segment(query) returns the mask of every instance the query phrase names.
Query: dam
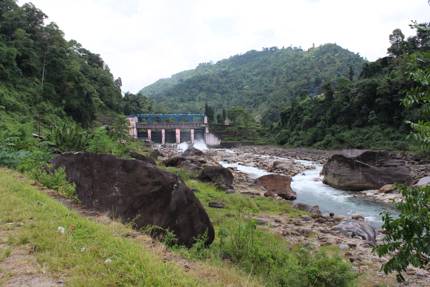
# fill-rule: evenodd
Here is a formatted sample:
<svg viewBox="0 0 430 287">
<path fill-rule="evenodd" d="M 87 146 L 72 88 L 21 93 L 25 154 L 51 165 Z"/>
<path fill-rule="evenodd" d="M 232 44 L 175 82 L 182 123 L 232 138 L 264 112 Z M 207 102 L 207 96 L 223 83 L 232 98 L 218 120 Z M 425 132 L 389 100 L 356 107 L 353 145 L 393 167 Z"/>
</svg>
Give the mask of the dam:
<svg viewBox="0 0 430 287">
<path fill-rule="evenodd" d="M 143 114 L 131 115 L 127 117 L 129 129 L 129 133 L 131 137 L 144 140 L 153 143 L 163 144 L 170 143 L 180 144 L 182 142 L 189 142 L 193 143 L 197 140 L 203 140 L 207 145 L 216 146 L 222 142 L 209 131 L 207 116 L 203 114 L 190 114 Z"/>
</svg>

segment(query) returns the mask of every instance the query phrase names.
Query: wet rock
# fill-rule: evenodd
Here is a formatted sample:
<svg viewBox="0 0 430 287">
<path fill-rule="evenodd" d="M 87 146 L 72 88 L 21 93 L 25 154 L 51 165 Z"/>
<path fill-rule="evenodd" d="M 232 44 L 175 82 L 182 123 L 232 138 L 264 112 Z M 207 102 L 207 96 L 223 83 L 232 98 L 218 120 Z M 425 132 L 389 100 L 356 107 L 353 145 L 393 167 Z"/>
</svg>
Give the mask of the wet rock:
<svg viewBox="0 0 430 287">
<path fill-rule="evenodd" d="M 294 169 L 294 165 L 293 161 L 274 161 L 272 164 L 271 170 L 274 171 L 278 170 L 286 172 L 291 171 Z"/>
<path fill-rule="evenodd" d="M 137 160 L 120 159 L 110 155 L 86 153 L 61 154 L 52 161 L 54 168 L 65 167 L 67 178 L 76 185 L 77 196 L 82 204 L 87 207 L 109 213 L 113 217 L 119 218 L 126 222 L 132 222 L 137 229 L 146 226 L 158 226 L 163 228 L 153 232 L 153 236 L 163 236 L 165 228 L 171 230 L 176 236 L 178 243 L 190 247 L 200 235 L 207 233 L 208 237 L 206 244 L 210 244 L 214 238 L 214 230 L 206 212 L 191 190 L 182 181 L 178 176 L 164 171 L 150 164 Z"/>
<path fill-rule="evenodd" d="M 212 208 L 220 208 L 220 209 L 225 207 L 225 205 L 223 203 L 214 201 L 212 201 L 208 203 L 208 206 Z"/>
<path fill-rule="evenodd" d="M 163 161 L 163 164 L 168 167 L 172 167 L 183 168 L 191 172 L 196 173 L 200 172 L 205 166 L 208 166 L 212 164 L 207 161 L 207 160 L 203 158 L 189 157 L 177 156 L 173 156 L 175 157 L 168 158 L 167 160 Z"/>
<path fill-rule="evenodd" d="M 303 203 L 298 203 L 294 204 L 294 207 L 300 210 L 306 211 L 313 215 L 320 216 L 321 214 L 321 212 L 318 205 L 311 206 Z"/>
<path fill-rule="evenodd" d="M 359 151 L 333 155 L 324 166 L 322 172 L 324 176 L 324 183 L 337 188 L 347 190 L 357 191 L 374 189 L 378 189 L 387 184 L 398 183 L 410 184 L 412 180 L 411 171 L 404 160 L 400 159 L 391 153 L 383 151 Z"/>
<path fill-rule="evenodd" d="M 291 188 L 291 177 L 282 175 L 274 174 L 270 174 L 258 178 L 256 181 L 257 185 L 262 187 L 266 190 L 269 195 L 275 194 L 286 200 L 296 200 L 296 194 Z M 269 196 L 266 193 L 265 196 Z"/>
<path fill-rule="evenodd" d="M 354 220 L 359 220 L 364 221 L 364 217 L 362 215 L 358 214 L 354 214 L 350 217 Z"/>
<path fill-rule="evenodd" d="M 232 172 L 227 168 L 225 168 L 221 166 L 208 166 L 203 168 L 203 169 L 198 177 L 199 180 L 207 182 L 211 182 L 218 186 L 219 187 L 225 190 L 229 190 L 233 189 L 233 180 L 234 178 Z"/>
<path fill-rule="evenodd" d="M 369 242 L 375 242 L 376 240 L 376 232 L 374 228 L 365 222 L 364 221 L 351 219 L 352 220 L 348 220 L 344 221 L 337 225 L 333 227 L 333 229 L 339 231 L 345 235 L 352 237 L 358 237 Z"/>
<path fill-rule="evenodd" d="M 185 157 L 197 156 L 200 157 L 204 155 L 204 154 L 205 153 L 200 150 L 193 147 L 190 147 L 182 153 L 182 156 Z"/>
</svg>

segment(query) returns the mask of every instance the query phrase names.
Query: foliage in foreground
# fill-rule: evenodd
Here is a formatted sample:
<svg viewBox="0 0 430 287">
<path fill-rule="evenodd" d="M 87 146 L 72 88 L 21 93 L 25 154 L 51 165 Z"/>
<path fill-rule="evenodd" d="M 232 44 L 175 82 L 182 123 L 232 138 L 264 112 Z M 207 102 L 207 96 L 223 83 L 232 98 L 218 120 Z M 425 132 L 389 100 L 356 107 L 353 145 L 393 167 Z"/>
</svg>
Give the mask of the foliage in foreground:
<svg viewBox="0 0 430 287">
<path fill-rule="evenodd" d="M 396 205 L 400 212 L 399 218 L 394 219 L 387 214 L 383 216 L 384 223 L 383 227 L 386 234 L 383 244 L 380 245 L 375 249 L 380 256 L 388 255 L 392 258 L 382 267 L 386 273 L 397 272 L 397 280 L 402 281 L 405 279 L 402 274 L 410 264 L 416 267 L 426 267 L 430 262 L 430 185 L 422 187 L 401 187 L 400 190 L 403 196 L 403 201 Z M 409 121 L 415 133 L 413 135 L 418 142 L 421 151 L 425 153 L 430 153 L 430 123 L 428 119 L 430 111 L 430 23 L 418 24 L 414 22 L 411 26 L 417 30 L 417 37 L 412 38 L 420 50 L 411 60 L 410 65 L 414 68 L 410 75 L 414 85 L 409 89 L 408 95 L 403 99 L 403 103 L 408 109 L 415 108 L 418 116 L 415 122 Z M 398 44 L 404 44 L 401 38 Z"/>
<path fill-rule="evenodd" d="M 204 247 L 204 238 L 200 239 L 190 250 L 180 249 L 181 253 L 190 258 L 215 262 L 230 262 L 247 273 L 258 277 L 268 286 L 313 286 L 330 287 L 355 286 L 357 276 L 352 270 L 351 265 L 344 260 L 335 250 L 311 250 L 307 247 L 299 246 L 292 246 L 284 239 L 257 226 L 255 221 L 247 219 L 239 214 L 229 219 L 225 218 L 222 225 L 217 227 L 217 240 L 208 248 Z"/>
<path fill-rule="evenodd" d="M 400 213 L 399 218 L 393 218 L 387 212 L 383 217 L 384 222 L 383 226 L 386 235 L 382 244 L 375 248 L 379 256 L 389 255 L 392 258 L 382 267 L 385 273 L 397 272 L 397 277 L 399 281 L 404 281 L 403 273 L 410 264 L 416 267 L 423 267 L 430 263 L 430 186 L 424 187 L 403 187 L 400 189 L 404 200 L 396 205 Z"/>
</svg>

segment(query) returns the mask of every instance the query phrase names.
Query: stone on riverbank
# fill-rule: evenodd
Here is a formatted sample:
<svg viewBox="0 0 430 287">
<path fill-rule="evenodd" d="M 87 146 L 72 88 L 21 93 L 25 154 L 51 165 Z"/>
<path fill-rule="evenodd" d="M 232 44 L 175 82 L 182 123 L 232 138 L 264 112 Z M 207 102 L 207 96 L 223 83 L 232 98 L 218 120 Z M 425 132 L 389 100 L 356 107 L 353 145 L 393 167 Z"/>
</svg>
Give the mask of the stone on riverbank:
<svg viewBox="0 0 430 287">
<path fill-rule="evenodd" d="M 221 166 L 208 166 L 203 168 L 203 169 L 198 177 L 199 180 L 207 182 L 211 182 L 215 184 L 217 186 L 225 190 L 229 190 L 233 189 L 233 180 L 234 178 L 232 173 L 229 168 L 225 168 Z"/>
<path fill-rule="evenodd" d="M 363 220 L 359 220 L 351 219 L 352 220 L 348 220 L 344 221 L 337 225 L 333 227 L 333 229 L 338 231 L 345 235 L 352 237 L 358 237 L 362 239 L 372 243 L 376 242 L 376 230 L 371 226 Z"/>
<path fill-rule="evenodd" d="M 415 185 L 416 186 L 425 186 L 430 185 L 430 176 L 425 176 L 427 177 L 424 177 L 419 180 L 418 181 Z"/>
<path fill-rule="evenodd" d="M 387 184 L 400 183 L 410 184 L 412 181 L 411 171 L 404 161 L 391 153 L 383 151 L 358 151 L 360 152 L 347 154 L 347 153 L 333 155 L 324 166 L 322 172 L 324 176 L 324 183 L 339 189 L 356 191 L 378 189 Z"/>
<path fill-rule="evenodd" d="M 130 160 L 120 159 L 110 155 L 86 153 L 58 155 L 52 162 L 55 168 L 64 167 L 68 179 L 76 185 L 77 196 L 84 206 L 111 213 L 110 216 L 119 218 L 126 222 L 132 222 L 135 228 L 140 228 L 146 226 L 157 226 L 172 231 L 176 236 L 178 243 L 190 247 L 200 235 L 207 233 L 207 245 L 214 240 L 214 229 L 205 210 L 193 193 L 178 176 L 161 170 L 155 166 L 139 160 Z M 163 231 L 159 230 L 154 232 L 155 236 L 163 235 Z"/>
<path fill-rule="evenodd" d="M 264 188 L 266 191 L 267 196 L 274 195 L 280 196 L 282 198 L 288 200 L 296 200 L 296 193 L 292 190 L 291 185 L 291 177 L 282 175 L 274 174 L 270 174 L 258 178 L 256 181 L 256 184 Z"/>
<path fill-rule="evenodd" d="M 312 206 L 307 204 L 301 203 L 296 203 L 295 205 L 294 203 L 294 208 L 296 208 L 300 210 L 306 211 L 313 215 L 318 216 L 319 216 L 322 214 L 318 205 L 316 205 Z"/>
</svg>

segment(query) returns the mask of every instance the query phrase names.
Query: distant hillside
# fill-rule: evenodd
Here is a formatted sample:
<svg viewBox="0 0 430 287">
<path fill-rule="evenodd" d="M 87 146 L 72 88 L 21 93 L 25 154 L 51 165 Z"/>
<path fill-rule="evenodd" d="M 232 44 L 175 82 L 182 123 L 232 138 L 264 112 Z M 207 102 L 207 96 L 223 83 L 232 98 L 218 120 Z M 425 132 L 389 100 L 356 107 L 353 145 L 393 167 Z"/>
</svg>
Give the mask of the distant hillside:
<svg viewBox="0 0 430 287">
<path fill-rule="evenodd" d="M 182 72 L 175 75 L 170 78 L 160 80 L 141 90 L 140 94 L 147 96 L 154 100 L 155 109 L 159 108 L 171 112 L 195 112 L 202 111 L 206 102 L 217 110 L 234 106 L 240 106 L 251 110 L 257 115 L 263 115 L 267 111 L 276 111 L 291 98 L 304 95 L 318 95 L 324 83 L 339 77 L 354 78 L 358 76 L 365 61 L 362 57 L 335 44 L 327 44 L 316 48 L 312 48 L 307 51 L 297 48 L 267 48 L 260 51 L 253 50 L 241 55 L 237 55 L 213 64 L 201 64 L 195 69 Z"/>
</svg>

